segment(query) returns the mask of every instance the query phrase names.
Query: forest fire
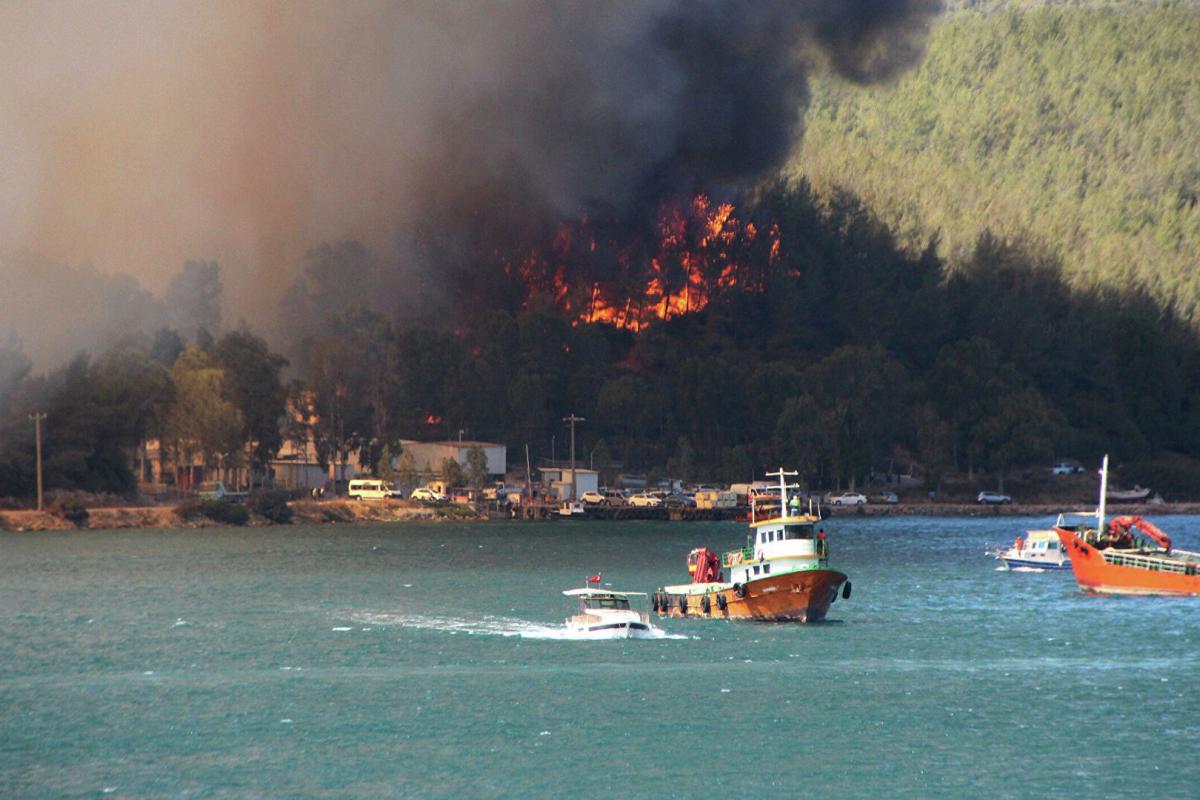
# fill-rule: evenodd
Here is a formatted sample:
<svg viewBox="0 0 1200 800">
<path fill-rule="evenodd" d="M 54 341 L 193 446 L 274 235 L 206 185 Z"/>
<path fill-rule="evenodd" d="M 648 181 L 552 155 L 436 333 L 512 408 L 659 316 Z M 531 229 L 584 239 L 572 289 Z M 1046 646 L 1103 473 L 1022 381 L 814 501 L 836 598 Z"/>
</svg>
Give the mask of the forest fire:
<svg viewBox="0 0 1200 800">
<path fill-rule="evenodd" d="M 652 229 L 635 233 L 629 226 L 611 225 L 586 218 L 561 224 L 548 244 L 505 270 L 526 285 L 527 298 L 538 292 L 551 297 L 555 305 L 574 316 L 573 324 L 606 324 L 636 332 L 656 322 L 668 320 L 704 309 L 716 292 L 736 287 L 746 291 L 761 291 L 766 270 L 780 258 L 780 230 L 777 224 L 768 225 L 764 236 L 756 222 L 739 220 L 733 202 L 714 203 L 705 193 L 698 193 L 686 202 L 660 204 Z"/>
</svg>

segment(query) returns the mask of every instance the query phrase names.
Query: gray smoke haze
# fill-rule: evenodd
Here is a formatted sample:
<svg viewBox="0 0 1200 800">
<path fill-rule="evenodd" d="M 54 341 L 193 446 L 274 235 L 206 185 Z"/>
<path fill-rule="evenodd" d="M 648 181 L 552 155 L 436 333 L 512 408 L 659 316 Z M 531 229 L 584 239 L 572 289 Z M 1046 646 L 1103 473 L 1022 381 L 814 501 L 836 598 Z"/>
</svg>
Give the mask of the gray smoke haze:
<svg viewBox="0 0 1200 800">
<path fill-rule="evenodd" d="M 884 79 L 914 62 L 921 52 L 937 0 L 807 0 L 730 3 L 707 0 L 639 0 L 635 2 L 319 2 L 250 0 L 189 2 L 25 2 L 0 5 L 0 281 L 31 253 L 57 264 L 94 264 L 100 272 L 132 275 L 139 289 L 161 298 L 186 259 L 220 263 L 227 318 L 265 324 L 310 247 L 324 241 L 359 239 L 401 271 L 429 269 L 428 256 L 395 245 L 431 233 L 438 241 L 523 239 L 556 219 L 600 208 L 622 214 L 676 187 L 743 187 L 781 166 L 800 131 L 810 69 L 830 68 L 859 82 Z M 50 325 L 72 325 L 67 309 L 43 309 L 29 315 Z M 50 332 L 18 329 L 28 344 Z M 0 305 L 0 334 L 10 310 Z"/>
</svg>

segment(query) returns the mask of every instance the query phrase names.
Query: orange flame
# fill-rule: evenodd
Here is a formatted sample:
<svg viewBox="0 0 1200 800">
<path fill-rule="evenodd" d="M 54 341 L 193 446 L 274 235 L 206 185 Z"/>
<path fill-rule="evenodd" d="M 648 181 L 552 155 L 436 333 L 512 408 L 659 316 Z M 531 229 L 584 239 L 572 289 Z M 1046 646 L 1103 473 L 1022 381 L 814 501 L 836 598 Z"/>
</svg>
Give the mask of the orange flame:
<svg viewBox="0 0 1200 800">
<path fill-rule="evenodd" d="M 540 293 L 551 298 L 555 305 L 575 318 L 572 325 L 602 323 L 637 333 L 656 321 L 664 321 L 705 309 L 714 292 L 736 288 L 762 292 L 762 267 L 773 265 L 781 258 L 780 226 L 773 223 L 762 246 L 757 244 L 761 229 L 753 222 L 741 223 L 731 202 L 714 204 L 706 194 L 700 193 L 683 205 L 665 204 L 660 208 L 655 228 L 656 240 L 648 250 L 641 242 L 598 241 L 598 235 L 588 218 L 561 224 L 546 247 L 504 267 L 507 273 L 523 281 L 529 294 Z M 587 278 L 579 285 L 568 276 L 587 272 L 598 252 L 612 251 L 617 275 L 602 282 Z M 606 275 L 612 275 L 611 262 L 603 266 Z M 757 263 L 760 268 L 747 271 L 747 265 Z"/>
</svg>

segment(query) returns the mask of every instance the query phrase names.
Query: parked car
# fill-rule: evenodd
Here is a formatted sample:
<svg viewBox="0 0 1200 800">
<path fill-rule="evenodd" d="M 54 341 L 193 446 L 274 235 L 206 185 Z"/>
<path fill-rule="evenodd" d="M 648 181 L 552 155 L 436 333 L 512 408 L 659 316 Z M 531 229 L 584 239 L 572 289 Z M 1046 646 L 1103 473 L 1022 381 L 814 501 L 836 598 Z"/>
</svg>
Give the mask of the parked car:
<svg viewBox="0 0 1200 800">
<path fill-rule="evenodd" d="M 849 505 L 864 506 L 868 501 L 866 497 L 860 493 L 854 492 L 847 492 L 840 495 L 830 498 L 830 504 L 836 506 Z"/>
<path fill-rule="evenodd" d="M 884 504 L 896 504 L 899 502 L 898 497 L 894 492 L 886 491 L 878 495 L 878 501 Z"/>
<path fill-rule="evenodd" d="M 629 505 L 636 507 L 658 507 L 662 505 L 662 499 L 654 494 L 647 492 L 643 492 L 634 495 L 629 498 Z"/>
<path fill-rule="evenodd" d="M 427 502 L 443 502 L 447 499 L 445 495 L 428 487 L 417 487 L 410 495 L 411 499 Z"/>
<path fill-rule="evenodd" d="M 697 505 L 694 498 L 682 493 L 673 493 L 662 499 L 662 503 L 669 508 L 693 508 Z"/>
<path fill-rule="evenodd" d="M 1010 496 L 1002 494 L 998 492 L 986 491 L 981 491 L 977 497 L 977 503 L 982 504 L 989 504 L 993 505 L 1000 504 L 1009 504 L 1013 500 Z"/>
<path fill-rule="evenodd" d="M 1084 468 L 1079 464 L 1068 462 L 1061 462 L 1054 465 L 1051 469 L 1051 475 L 1065 475 L 1081 473 L 1085 472 Z"/>
<path fill-rule="evenodd" d="M 602 489 L 601 492 L 604 496 L 606 505 L 617 506 L 621 506 L 627 504 L 627 496 L 620 491 L 613 489 Z"/>
<path fill-rule="evenodd" d="M 581 494 L 579 499 L 585 504 L 594 505 L 599 505 L 605 503 L 606 499 L 605 495 L 598 491 L 588 491 Z"/>
</svg>

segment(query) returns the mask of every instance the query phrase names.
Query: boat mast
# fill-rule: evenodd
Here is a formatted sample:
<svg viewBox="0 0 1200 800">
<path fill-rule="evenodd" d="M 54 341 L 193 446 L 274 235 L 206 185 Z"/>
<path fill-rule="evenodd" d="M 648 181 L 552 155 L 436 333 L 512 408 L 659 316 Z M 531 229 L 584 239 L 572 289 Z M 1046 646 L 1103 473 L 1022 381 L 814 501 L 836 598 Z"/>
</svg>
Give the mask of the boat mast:
<svg viewBox="0 0 1200 800">
<path fill-rule="evenodd" d="M 782 467 L 778 471 L 767 473 L 767 477 L 779 476 L 781 495 L 781 503 L 779 516 L 782 518 L 787 516 L 787 501 L 788 503 L 786 477 L 791 476 L 798 476 L 798 471 L 789 471 L 785 472 Z"/>
<path fill-rule="evenodd" d="M 1098 510 L 1097 511 L 1098 519 L 1097 536 L 1102 535 L 1104 531 L 1106 507 L 1108 472 L 1108 454 L 1105 454 L 1102 461 L 1101 476 L 1101 484 Z"/>
</svg>

